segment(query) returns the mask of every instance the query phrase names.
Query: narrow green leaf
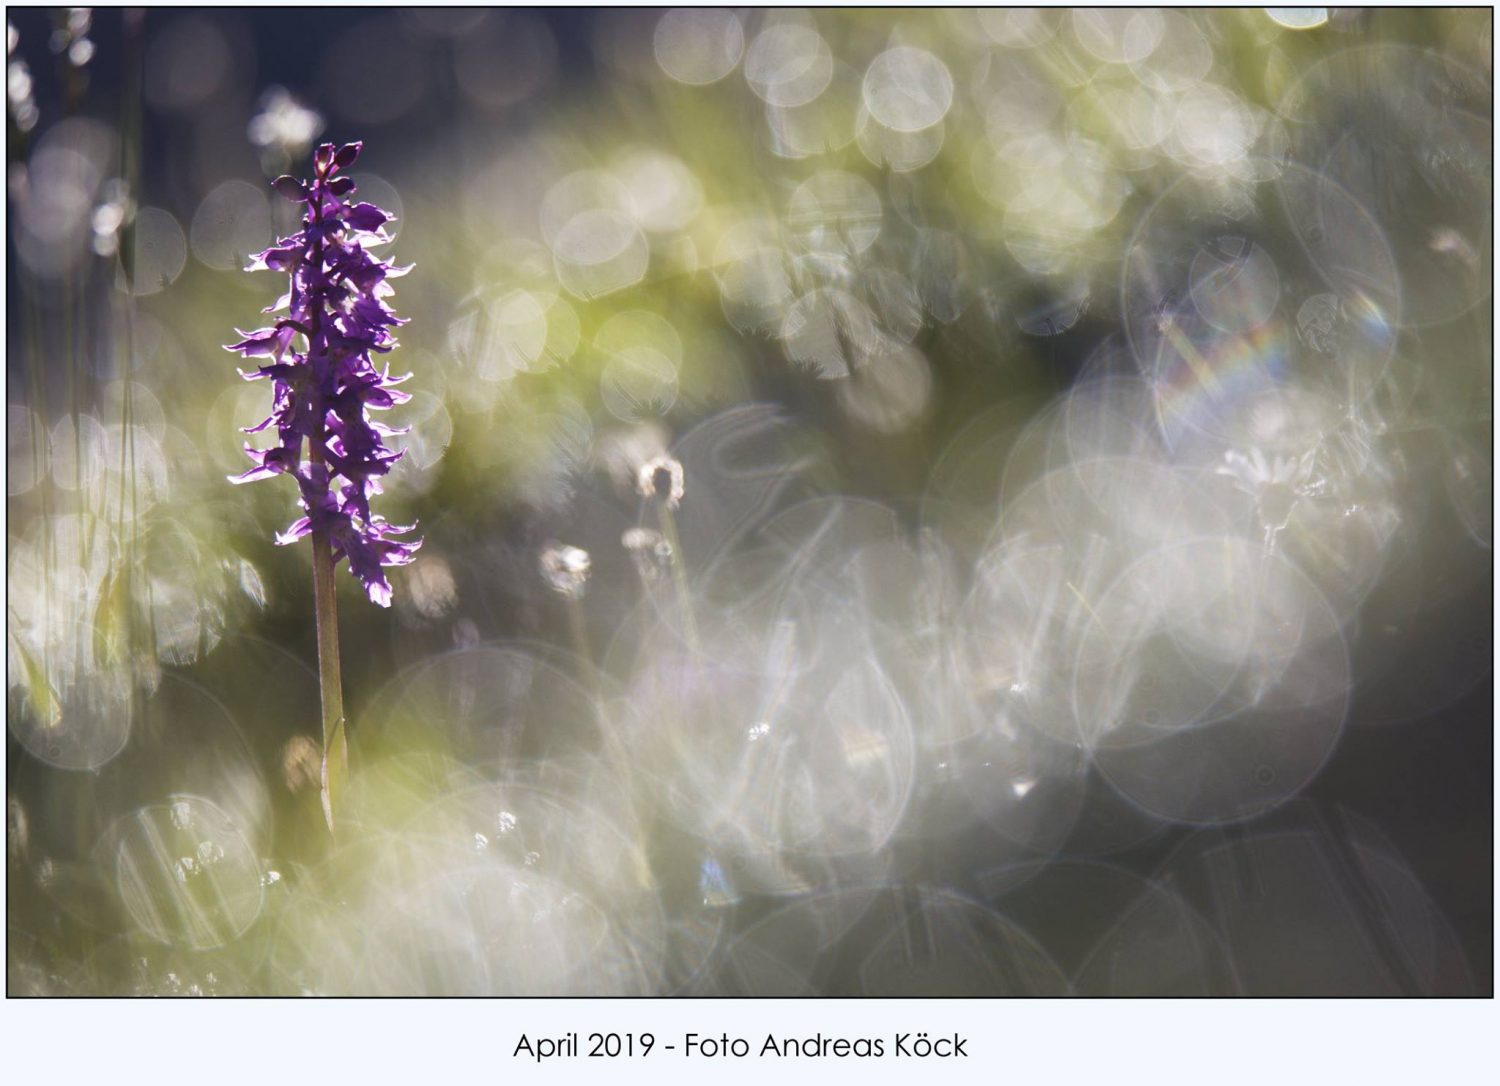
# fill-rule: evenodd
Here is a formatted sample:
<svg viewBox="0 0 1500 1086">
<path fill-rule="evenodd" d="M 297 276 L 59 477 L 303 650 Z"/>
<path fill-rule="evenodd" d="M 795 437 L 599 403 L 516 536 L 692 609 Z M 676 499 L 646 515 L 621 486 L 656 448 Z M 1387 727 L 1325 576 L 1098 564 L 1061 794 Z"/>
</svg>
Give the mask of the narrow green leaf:
<svg viewBox="0 0 1500 1086">
<path fill-rule="evenodd" d="M 61 720 L 62 713 L 59 700 L 42 667 L 17 637 L 12 636 L 9 643 L 21 662 L 25 677 L 27 694 L 42 724 L 47 727 L 55 727 Z"/>
<path fill-rule="evenodd" d="M 94 617 L 94 649 L 96 662 L 107 668 L 118 664 L 125 659 L 127 648 L 129 600 L 123 571 L 111 570 L 106 576 Z"/>
</svg>

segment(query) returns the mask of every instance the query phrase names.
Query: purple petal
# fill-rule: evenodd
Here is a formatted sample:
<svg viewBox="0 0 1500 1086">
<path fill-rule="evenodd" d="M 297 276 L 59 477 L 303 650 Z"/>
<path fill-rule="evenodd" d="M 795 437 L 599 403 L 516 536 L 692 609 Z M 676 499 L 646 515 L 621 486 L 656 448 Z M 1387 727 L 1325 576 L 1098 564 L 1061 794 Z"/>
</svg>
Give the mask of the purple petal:
<svg viewBox="0 0 1500 1086">
<path fill-rule="evenodd" d="M 311 520 L 307 517 L 303 517 L 291 524 L 285 532 L 277 533 L 275 537 L 276 544 L 282 546 L 293 544 L 311 532 Z"/>
<path fill-rule="evenodd" d="M 381 229 L 385 223 L 392 221 L 392 217 L 375 205 L 363 201 L 349 208 L 346 215 L 346 221 L 353 229 L 368 233 L 373 233 Z"/>
</svg>

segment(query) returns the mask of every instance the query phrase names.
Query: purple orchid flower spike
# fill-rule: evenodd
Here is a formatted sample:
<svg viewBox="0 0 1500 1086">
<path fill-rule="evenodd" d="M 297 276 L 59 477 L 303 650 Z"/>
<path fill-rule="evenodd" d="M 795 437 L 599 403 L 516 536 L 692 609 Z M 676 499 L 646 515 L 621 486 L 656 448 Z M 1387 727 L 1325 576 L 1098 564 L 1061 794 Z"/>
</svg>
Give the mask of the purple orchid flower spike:
<svg viewBox="0 0 1500 1086">
<path fill-rule="evenodd" d="M 404 323 L 385 303 L 393 292 L 389 280 L 408 271 L 372 256 L 367 248 L 390 240 L 383 227 L 393 218 L 373 204 L 349 202 L 356 186 L 343 172 L 355 162 L 363 145 L 354 142 L 339 148 L 323 143 L 314 154 L 314 178 L 308 183 L 286 175 L 272 183 L 278 194 L 305 206 L 301 230 L 257 255 L 247 270 L 272 270 L 289 275 L 289 289 L 266 313 L 286 312 L 269 327 L 245 333 L 226 349 L 260 361 L 255 371 L 240 371 L 247 380 L 270 379 L 273 390 L 272 414 L 244 432 L 262 432 L 274 426 L 278 443 L 264 451 L 245 446 L 254 466 L 231 481 L 239 483 L 287 474 L 296 479 L 304 515 L 275 537 L 282 546 L 310 535 L 323 718 L 322 806 L 330 833 L 348 772 L 334 575 L 338 561 L 345 559 L 373 602 L 389 607 L 392 591 L 383 569 L 410 563 L 421 541 L 399 539 L 416 526 L 395 526 L 370 510 L 370 497 L 381 492 L 380 480 L 403 455 L 386 447 L 384 437 L 400 433 L 371 420 L 370 411 L 388 409 L 410 398 L 394 386 L 402 382 L 373 359 L 396 346 L 390 330 Z"/>
<path fill-rule="evenodd" d="M 342 173 L 356 161 L 362 146 L 358 141 L 339 148 L 323 143 L 314 154 L 314 178 L 306 183 L 285 175 L 272 184 L 280 195 L 306 206 L 301 230 L 258 254 L 246 269 L 286 272 L 291 287 L 266 313 L 286 312 L 269 327 L 242 333 L 240 341 L 225 348 L 262 363 L 253 371 L 240 371 L 247 380 L 272 380 L 273 412 L 246 433 L 276 428 L 278 443 L 264 451 L 245 446 L 254 467 L 231 480 L 240 483 L 286 474 L 297 479 L 304 516 L 275 538 L 286 545 L 310 534 L 326 533 L 335 563 L 344 558 L 372 601 L 389 607 L 392 592 L 383 568 L 409 564 L 421 541 L 398 539 L 416 526 L 395 526 L 370 510 L 370 497 L 381 492 L 380 480 L 403 455 L 386 447 L 384 437 L 405 432 L 373 422 L 369 412 L 387 409 L 410 398 L 395 387 L 406 377 L 394 378 L 373 360 L 396 345 L 390 330 L 405 323 L 386 304 L 393 291 L 389 281 L 409 270 L 372 256 L 367 247 L 390 241 L 384 226 L 394 218 L 373 204 L 349 201 L 356 185 Z"/>
</svg>

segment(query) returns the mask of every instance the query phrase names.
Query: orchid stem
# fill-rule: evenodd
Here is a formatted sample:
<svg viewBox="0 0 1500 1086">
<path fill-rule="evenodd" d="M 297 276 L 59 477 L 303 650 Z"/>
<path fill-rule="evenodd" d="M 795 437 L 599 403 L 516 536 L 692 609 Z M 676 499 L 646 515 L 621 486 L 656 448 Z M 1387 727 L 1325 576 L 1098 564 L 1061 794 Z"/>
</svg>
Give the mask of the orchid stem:
<svg viewBox="0 0 1500 1086">
<path fill-rule="evenodd" d="M 323 756 L 321 782 L 321 802 L 330 834 L 334 833 L 335 802 L 341 798 L 348 775 L 348 761 L 341 679 L 337 607 L 332 549 L 326 530 L 314 531 L 312 538 L 313 571 L 322 715 Z"/>
</svg>

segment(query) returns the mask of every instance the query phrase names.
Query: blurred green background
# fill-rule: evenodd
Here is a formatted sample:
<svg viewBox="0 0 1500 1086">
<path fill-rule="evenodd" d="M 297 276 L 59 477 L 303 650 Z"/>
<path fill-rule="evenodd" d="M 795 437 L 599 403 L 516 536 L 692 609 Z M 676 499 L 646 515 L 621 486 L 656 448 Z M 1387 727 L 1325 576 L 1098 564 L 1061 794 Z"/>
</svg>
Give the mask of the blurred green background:
<svg viewBox="0 0 1500 1086">
<path fill-rule="evenodd" d="M 695 720 L 655 730 L 647 717 L 714 711 L 743 690 L 727 677 L 700 705 L 674 685 L 663 638 L 726 637 L 710 616 L 794 574 L 729 563 L 781 534 L 814 552 L 789 508 L 839 497 L 821 569 L 836 580 L 871 541 L 904 540 L 864 614 L 914 584 L 935 631 L 956 621 L 918 564 L 935 538 L 965 599 L 1017 482 L 1059 465 L 1048 414 L 1079 382 L 1130 377 L 1152 397 L 1140 428 L 1209 474 L 1235 403 L 1269 389 L 1313 389 L 1359 423 L 1346 488 L 1379 490 L 1396 525 L 1355 537 L 1307 520 L 1264 526 L 1327 596 L 1352 662 L 1351 725 L 1321 776 L 1276 817 L 1353 871 L 1366 848 L 1410 865 L 1346 896 L 1384 963 L 1369 973 L 1410 992 L 1490 991 L 1492 750 L 1490 707 L 1491 17 L 1487 10 L 875 11 L 8 9 L 7 371 L 8 985 L 12 994 L 870 991 L 1100 990 L 1081 965 L 1101 933 L 1078 901 L 1129 903 L 1207 829 L 1134 810 L 1084 765 L 1056 770 L 1071 799 L 998 843 L 930 798 L 957 747 L 933 740 L 950 710 L 917 707 L 888 655 L 861 696 L 896 698 L 912 764 L 880 754 L 897 785 L 881 811 L 865 778 L 849 783 L 850 826 L 837 830 L 835 773 L 802 813 L 805 837 L 756 829 L 757 776 L 747 806 L 698 810 Z M 415 398 L 388 420 L 413 427 L 378 508 L 426 539 L 383 612 L 340 572 L 344 680 L 355 780 L 350 834 L 331 846 L 317 810 L 318 714 L 309 548 L 272 545 L 295 511 L 291 485 L 228 486 L 269 395 L 222 350 L 284 287 L 242 265 L 296 221 L 268 180 L 306 172 L 313 144 L 360 139 L 359 195 L 394 212 L 400 347 L 390 358 Z M 1171 282 L 1180 250 L 1230 232 L 1252 238 L 1269 264 L 1279 339 L 1256 340 L 1255 291 L 1210 305 Z M 880 894 L 1009 964 L 973 980 L 941 953 L 930 977 L 881 963 Z M 1459 957 L 1430 973 L 1400 963 L 1408 877 Z M 1355 335 L 1362 300 L 1378 315 L 1360 360 L 1330 379 L 1318 335 Z M 669 455 L 688 467 L 678 519 L 640 487 L 641 467 Z M 814 978 L 781 974 L 797 924 L 833 959 Z M 1169 358 L 1171 312 L 1195 303 L 1212 338 Z M 1202 967 L 1206 991 L 1277 991 L 1234 970 Z M 559 544 L 587 551 L 587 589 L 557 572 Z M 1311 932 L 1340 909 L 1317 898 L 1282 918 Z M 801 747 L 766 772 L 782 782 L 821 765 Z M 1269 445 L 1259 484 L 1284 485 L 1278 455 Z M 1220 929 L 1231 962 L 1259 938 Z"/>
</svg>

